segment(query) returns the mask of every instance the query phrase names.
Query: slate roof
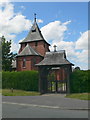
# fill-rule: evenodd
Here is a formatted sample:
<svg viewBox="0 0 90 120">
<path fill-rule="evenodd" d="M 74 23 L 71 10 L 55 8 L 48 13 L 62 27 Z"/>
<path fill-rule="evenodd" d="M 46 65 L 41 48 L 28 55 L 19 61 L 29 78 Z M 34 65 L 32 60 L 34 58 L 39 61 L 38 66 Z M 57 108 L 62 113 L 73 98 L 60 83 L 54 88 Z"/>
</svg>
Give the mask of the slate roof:
<svg viewBox="0 0 90 120">
<path fill-rule="evenodd" d="M 69 62 L 66 58 L 65 50 L 61 50 L 63 51 L 55 52 L 47 52 L 44 59 L 38 64 L 35 65 L 39 66 L 50 65 L 48 66 L 53 65 L 54 67 L 54 65 L 58 66 L 56 65 L 66 65 L 70 64 L 73 65 L 73 64 Z"/>
<path fill-rule="evenodd" d="M 35 51 L 31 46 L 27 44 L 26 47 L 16 56 L 23 56 L 32 55 L 41 56 L 41 54 Z"/>
<path fill-rule="evenodd" d="M 42 41 L 42 40 L 48 44 L 49 46 L 50 44 L 46 42 L 38 26 L 36 21 L 35 20 L 33 25 L 34 26 L 32 26 L 30 31 L 25 39 L 21 42 L 20 43 L 20 44 L 23 43 L 37 41 Z"/>
</svg>

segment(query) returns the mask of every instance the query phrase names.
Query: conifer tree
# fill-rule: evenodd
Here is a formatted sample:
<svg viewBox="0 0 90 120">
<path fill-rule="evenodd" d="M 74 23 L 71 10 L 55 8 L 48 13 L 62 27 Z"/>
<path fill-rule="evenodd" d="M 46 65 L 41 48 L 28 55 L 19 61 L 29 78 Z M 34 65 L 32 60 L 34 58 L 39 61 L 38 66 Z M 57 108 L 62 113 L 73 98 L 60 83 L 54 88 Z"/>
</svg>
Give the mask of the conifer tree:
<svg viewBox="0 0 90 120">
<path fill-rule="evenodd" d="M 0 38 L 0 72 L 2 69 L 2 47 L 1 40 L 1 36 Z"/>
<path fill-rule="evenodd" d="M 6 41 L 6 40 L 3 35 L 1 39 L 2 43 L 2 70 L 5 71 L 11 71 L 12 67 L 12 61 L 15 55 L 12 53 L 10 49 L 11 49 L 11 39 L 10 41 Z"/>
</svg>

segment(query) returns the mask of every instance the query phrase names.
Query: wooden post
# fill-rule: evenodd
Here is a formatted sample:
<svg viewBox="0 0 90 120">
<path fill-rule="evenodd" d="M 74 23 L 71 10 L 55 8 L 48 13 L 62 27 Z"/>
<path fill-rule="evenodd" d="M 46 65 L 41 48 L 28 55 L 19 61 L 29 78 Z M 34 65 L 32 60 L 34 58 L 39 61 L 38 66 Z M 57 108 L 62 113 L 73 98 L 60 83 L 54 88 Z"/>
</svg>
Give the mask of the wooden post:
<svg viewBox="0 0 90 120">
<path fill-rule="evenodd" d="M 67 94 L 70 94 L 70 79 L 71 69 L 71 65 L 68 65 L 67 68 Z"/>
<path fill-rule="evenodd" d="M 39 69 L 39 91 L 42 95 L 43 94 L 48 92 L 48 80 L 47 82 L 48 73 L 50 69 L 49 68 L 44 66 L 40 66 Z"/>
<path fill-rule="evenodd" d="M 43 90 L 43 78 L 42 80 L 43 72 L 43 67 L 40 66 L 39 69 L 39 91 L 42 95 L 44 91 Z"/>
</svg>

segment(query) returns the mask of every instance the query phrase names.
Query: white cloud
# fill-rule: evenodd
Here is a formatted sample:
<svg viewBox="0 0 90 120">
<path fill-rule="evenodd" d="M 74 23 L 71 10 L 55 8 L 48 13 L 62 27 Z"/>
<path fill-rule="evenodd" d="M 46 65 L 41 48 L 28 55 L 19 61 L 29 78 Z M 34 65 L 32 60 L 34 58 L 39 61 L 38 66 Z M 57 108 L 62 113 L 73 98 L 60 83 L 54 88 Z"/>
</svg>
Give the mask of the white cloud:
<svg viewBox="0 0 90 120">
<path fill-rule="evenodd" d="M 67 20 L 64 24 L 63 22 L 63 25 L 67 25 L 72 22 L 71 21 L 70 19 L 68 22 Z"/>
<path fill-rule="evenodd" d="M 7 40 L 11 40 L 9 39 L 14 40 L 16 36 L 16 35 L 26 30 L 29 30 L 31 25 L 32 25 L 32 22 L 30 20 L 26 19 L 26 16 L 22 15 L 20 12 L 16 13 L 14 11 L 14 5 L 8 1 L 11 1 L 9 0 L 2 2 L 1 0 L 0 3 L 0 36 L 4 35 Z M 15 52 L 16 51 L 17 53 L 18 43 L 16 43 L 13 41 L 11 50 Z"/>
<path fill-rule="evenodd" d="M 90 30 L 88 31 L 87 31 L 83 33 L 81 33 L 81 35 L 79 39 L 77 40 L 76 45 L 76 49 L 83 49 L 87 50 L 88 48 L 88 40 L 90 39 L 90 35 L 88 38 L 88 34 L 90 34 Z"/>
<path fill-rule="evenodd" d="M 19 48 L 19 44 L 18 44 L 13 41 L 12 40 L 11 51 L 11 52 L 18 53 Z"/>
<path fill-rule="evenodd" d="M 0 6 L 2 6 L 7 3 L 11 2 L 11 0 L 0 0 Z"/>
<path fill-rule="evenodd" d="M 17 33 L 17 34 L 25 30 L 29 30 L 31 25 L 31 21 L 26 19 L 26 17 L 20 14 L 16 15 L 11 21 L 10 19 L 10 23 L 8 25 L 8 32 L 11 33 Z"/>
<path fill-rule="evenodd" d="M 77 62 L 83 62 L 81 63 L 86 62 L 87 64 L 88 60 L 88 50 L 82 50 L 82 51 L 77 53 Z"/>
<path fill-rule="evenodd" d="M 68 29 L 67 25 L 70 23 L 71 23 L 71 21 L 67 21 L 64 23 L 59 22 L 61 21 L 56 21 L 52 22 L 41 28 L 41 30 L 45 38 L 49 43 L 50 41 L 52 46 L 50 48 L 51 52 L 52 51 L 54 50 L 53 46 L 55 45 L 57 46 L 57 50 L 66 50 L 67 57 L 69 60 L 70 61 L 76 65 L 74 66 L 78 66 L 82 68 L 80 69 L 88 69 L 88 49 L 87 51 L 88 45 L 88 38 L 90 39 L 90 37 L 88 37 L 88 32 L 88 31 L 81 33 L 81 36 L 74 42 L 64 41 L 65 36 L 64 32 L 65 33 Z"/>
<path fill-rule="evenodd" d="M 64 34 L 66 30 L 67 32 L 67 26 L 70 22 L 71 21 L 64 22 L 66 23 L 62 23 L 59 21 L 56 21 L 52 22 L 41 28 L 42 34 L 44 35 L 45 39 L 49 41 L 49 42 L 52 41 L 52 43 L 62 41 L 64 38 Z"/>
<path fill-rule="evenodd" d="M 6 3 L 4 6 L 4 10 L 0 9 L 0 33 L 6 37 L 8 39 L 14 38 L 16 35 L 17 34 L 18 34 L 23 31 L 26 30 L 28 30 L 29 29 L 31 25 L 31 21 L 27 19 L 26 18 L 26 17 L 21 14 L 17 13 L 14 13 L 14 5 L 10 3 Z"/>
<path fill-rule="evenodd" d="M 43 20 L 39 19 L 37 19 L 37 23 L 43 23 Z"/>
</svg>

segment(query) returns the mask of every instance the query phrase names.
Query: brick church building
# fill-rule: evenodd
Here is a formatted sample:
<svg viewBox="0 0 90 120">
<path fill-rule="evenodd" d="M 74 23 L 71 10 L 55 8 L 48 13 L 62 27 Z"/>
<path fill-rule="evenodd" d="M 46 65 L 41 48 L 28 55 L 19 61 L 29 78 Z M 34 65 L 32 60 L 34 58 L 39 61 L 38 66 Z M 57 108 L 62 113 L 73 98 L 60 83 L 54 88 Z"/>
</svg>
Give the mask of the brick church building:
<svg viewBox="0 0 90 120">
<path fill-rule="evenodd" d="M 21 42 L 20 43 L 20 48 L 17 56 L 16 57 L 16 70 L 19 71 L 23 71 L 34 70 L 38 70 L 38 68 L 34 65 L 37 64 L 42 61 L 44 57 L 46 52 L 50 52 L 49 48 L 50 44 L 46 42 L 46 41 L 43 36 L 40 30 L 36 21 L 36 17 L 35 17 L 33 25 L 30 30 L 30 31 L 25 39 Z"/>
<path fill-rule="evenodd" d="M 25 71 L 38 70 L 38 66 L 37 68 L 36 64 L 43 63 L 43 65 L 48 63 L 53 65 L 54 64 L 58 64 L 62 66 L 63 65 L 67 65 L 71 64 L 66 58 L 66 56 L 65 51 L 58 51 L 57 53 L 56 48 L 56 46 L 54 46 L 54 51 L 52 52 L 51 53 L 49 47 L 50 45 L 44 38 L 40 30 L 36 21 L 36 16 L 35 14 L 34 22 L 28 34 L 25 39 L 21 42 L 20 43 L 20 48 L 17 56 L 16 57 L 16 64 L 12 64 L 15 66 L 16 66 L 16 71 Z M 52 69 L 54 68 L 51 69 L 51 73 L 55 72 L 55 79 L 59 81 L 59 80 L 63 80 L 62 81 L 66 79 L 67 74 L 65 73 L 65 69 L 62 67 L 55 67 L 57 68 Z M 51 59 L 49 54 L 53 55 L 52 56 Z M 45 63 L 46 60 L 47 63 Z M 50 58 L 49 60 L 47 59 Z M 54 56 L 55 54 L 55 58 Z M 44 59 L 44 63 L 43 62 Z"/>
</svg>

